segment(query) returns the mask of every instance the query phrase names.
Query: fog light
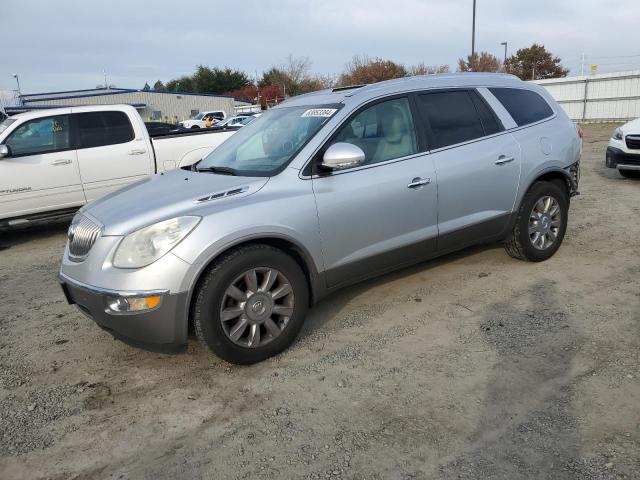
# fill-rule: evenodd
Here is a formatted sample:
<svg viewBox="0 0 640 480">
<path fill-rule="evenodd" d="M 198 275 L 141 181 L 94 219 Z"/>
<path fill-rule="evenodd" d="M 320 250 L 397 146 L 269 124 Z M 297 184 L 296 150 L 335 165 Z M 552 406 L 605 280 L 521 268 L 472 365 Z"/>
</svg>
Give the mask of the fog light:
<svg viewBox="0 0 640 480">
<path fill-rule="evenodd" d="M 107 302 L 110 310 L 117 313 L 138 312 L 152 309 L 158 306 L 161 301 L 161 296 L 152 296 L 148 297 L 109 297 Z"/>
</svg>

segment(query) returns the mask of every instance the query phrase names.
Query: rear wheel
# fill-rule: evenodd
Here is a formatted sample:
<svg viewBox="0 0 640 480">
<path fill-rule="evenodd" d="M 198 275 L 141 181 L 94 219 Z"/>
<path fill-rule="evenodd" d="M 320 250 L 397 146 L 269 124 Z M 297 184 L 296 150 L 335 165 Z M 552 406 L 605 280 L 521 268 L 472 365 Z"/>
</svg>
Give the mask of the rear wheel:
<svg viewBox="0 0 640 480">
<path fill-rule="evenodd" d="M 198 338 L 222 359 L 239 364 L 251 364 L 261 361 L 282 351 L 295 339 L 301 327 L 308 308 L 308 288 L 306 278 L 297 262 L 282 251 L 267 245 L 252 245 L 232 251 L 216 261 L 204 276 L 197 293 L 194 312 L 194 326 Z"/>
<path fill-rule="evenodd" d="M 197 129 L 201 128 L 197 125 L 194 125 L 189 128 L 193 129 Z"/>
<path fill-rule="evenodd" d="M 537 262 L 547 260 L 557 251 L 563 240 L 567 227 L 569 199 L 566 190 L 554 182 L 536 182 L 523 198 L 513 230 L 505 242 L 505 249 L 510 256 L 520 259 Z"/>
<path fill-rule="evenodd" d="M 620 174 L 624 177 L 634 179 L 640 178 L 640 171 L 636 170 L 618 170 Z"/>
</svg>

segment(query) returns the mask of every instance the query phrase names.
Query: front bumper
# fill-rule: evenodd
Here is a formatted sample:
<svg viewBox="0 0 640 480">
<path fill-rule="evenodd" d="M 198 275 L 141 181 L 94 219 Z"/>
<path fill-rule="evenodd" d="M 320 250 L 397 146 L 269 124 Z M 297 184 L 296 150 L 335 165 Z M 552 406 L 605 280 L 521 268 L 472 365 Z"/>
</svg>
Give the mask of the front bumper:
<svg viewBox="0 0 640 480">
<path fill-rule="evenodd" d="M 637 154 L 633 154 L 627 153 L 617 148 L 609 146 L 606 151 L 606 158 L 605 163 L 606 167 L 611 168 L 634 170 L 640 170 L 640 152 Z"/>
<path fill-rule="evenodd" d="M 60 273 L 59 278 L 62 289 L 69 304 L 75 304 L 81 311 L 114 337 L 132 346 L 155 352 L 170 353 L 176 353 L 185 351 L 187 342 L 187 312 L 188 292 L 176 294 L 170 294 L 166 291 L 142 292 L 128 292 L 103 289 L 84 284 Z M 160 305 L 154 309 L 142 312 L 120 313 L 111 313 L 107 303 L 107 297 L 130 297 L 154 294 L 163 296 Z"/>
</svg>

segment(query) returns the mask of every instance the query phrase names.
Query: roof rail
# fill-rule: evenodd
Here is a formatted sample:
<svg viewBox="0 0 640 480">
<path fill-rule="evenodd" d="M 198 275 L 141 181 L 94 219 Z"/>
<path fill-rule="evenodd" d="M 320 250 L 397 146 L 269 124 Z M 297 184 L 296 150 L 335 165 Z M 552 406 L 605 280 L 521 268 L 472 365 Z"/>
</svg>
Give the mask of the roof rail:
<svg viewBox="0 0 640 480">
<path fill-rule="evenodd" d="M 366 84 L 361 84 L 357 85 L 353 85 L 338 87 L 334 88 L 330 91 L 335 92 L 347 90 L 359 88 L 366 86 Z"/>
</svg>

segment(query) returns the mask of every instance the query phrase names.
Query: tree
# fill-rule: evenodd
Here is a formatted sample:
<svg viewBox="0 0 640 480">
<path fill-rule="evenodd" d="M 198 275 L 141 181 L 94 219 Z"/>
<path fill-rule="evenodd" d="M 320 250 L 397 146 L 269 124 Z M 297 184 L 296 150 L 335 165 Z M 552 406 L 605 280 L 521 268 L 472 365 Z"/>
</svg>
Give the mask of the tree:
<svg viewBox="0 0 640 480">
<path fill-rule="evenodd" d="M 345 70 L 339 77 L 338 84 L 342 86 L 365 84 L 374 83 L 386 80 L 403 77 L 407 75 L 407 70 L 403 65 L 395 63 L 390 60 L 386 60 L 381 58 L 370 58 L 365 55 L 355 55 L 352 59 L 346 66 Z"/>
<path fill-rule="evenodd" d="M 570 70 L 563 68 L 560 57 L 555 57 L 542 45 L 534 43 L 531 47 L 520 49 L 505 61 L 505 71 L 513 74 L 524 80 L 554 78 L 563 77 L 567 75 Z"/>
<path fill-rule="evenodd" d="M 325 77 L 311 74 L 310 71 L 311 63 L 308 57 L 301 57 L 297 58 L 290 54 L 287 58 L 286 63 L 280 66 L 273 66 L 263 74 L 258 84 L 262 88 L 272 85 L 277 85 L 282 89 L 283 93 L 289 96 L 302 94 L 328 87 L 334 83 L 332 79 L 328 76 Z"/>
<path fill-rule="evenodd" d="M 259 93 L 260 99 L 260 103 L 263 108 L 266 108 L 267 104 L 271 105 L 283 100 L 284 98 L 280 85 L 266 85 L 258 90 L 254 84 L 228 93 L 226 94 L 235 98 L 253 103 L 255 102 Z"/>
<path fill-rule="evenodd" d="M 145 83 L 142 90 L 145 91 L 149 91 L 151 88 L 149 84 L 147 83 L 149 82 L 145 82 Z"/>
<path fill-rule="evenodd" d="M 166 88 L 162 81 L 158 80 L 154 83 L 153 88 L 153 90 L 162 91 L 164 91 Z"/>
<path fill-rule="evenodd" d="M 477 52 L 472 55 L 468 55 L 466 59 L 460 58 L 458 62 L 458 72 L 497 72 L 501 70 L 502 65 L 499 59 L 495 56 L 487 52 L 481 52 L 479 56 Z"/>
<path fill-rule="evenodd" d="M 408 70 L 408 76 L 429 75 L 439 73 L 449 73 L 449 65 L 435 65 L 429 66 L 423 62 L 412 66 Z"/>
<path fill-rule="evenodd" d="M 223 69 L 216 67 L 212 68 L 202 65 L 198 65 L 194 74 L 190 76 L 185 76 L 169 81 L 166 86 L 167 90 L 174 91 L 185 91 L 201 93 L 222 93 L 240 89 L 251 85 L 249 78 L 244 72 L 237 70 L 233 70 L 227 67 Z"/>
</svg>

